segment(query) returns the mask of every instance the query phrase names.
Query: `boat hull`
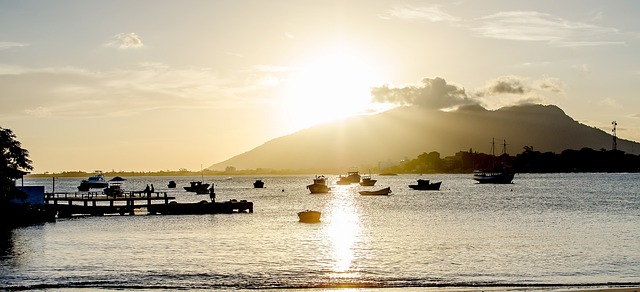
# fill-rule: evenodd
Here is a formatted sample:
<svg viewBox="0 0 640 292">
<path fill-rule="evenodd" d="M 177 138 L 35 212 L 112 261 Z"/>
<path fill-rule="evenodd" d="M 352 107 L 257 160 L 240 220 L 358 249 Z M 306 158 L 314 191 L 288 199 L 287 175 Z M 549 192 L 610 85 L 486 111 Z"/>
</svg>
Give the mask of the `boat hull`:
<svg viewBox="0 0 640 292">
<path fill-rule="evenodd" d="M 375 191 L 360 191 L 359 194 L 362 195 L 367 195 L 371 196 L 374 195 L 383 196 L 388 195 L 392 192 L 389 186 L 386 188 Z"/>
<path fill-rule="evenodd" d="M 323 184 L 310 184 L 312 185 L 307 185 L 307 189 L 309 189 L 310 193 L 313 194 L 324 193 L 328 193 L 331 189 L 331 188 Z"/>
<path fill-rule="evenodd" d="M 442 182 L 438 182 L 434 183 L 421 184 L 413 185 L 409 185 L 410 188 L 416 190 L 439 190 Z"/>
<path fill-rule="evenodd" d="M 503 173 L 491 174 L 481 173 L 479 174 L 475 174 L 473 179 L 482 184 L 511 184 L 514 177 L 514 173 Z"/>
<path fill-rule="evenodd" d="M 320 222 L 321 212 L 317 211 L 310 210 L 306 210 L 298 213 L 299 220 L 300 222 L 309 223 L 315 223 Z"/>
</svg>

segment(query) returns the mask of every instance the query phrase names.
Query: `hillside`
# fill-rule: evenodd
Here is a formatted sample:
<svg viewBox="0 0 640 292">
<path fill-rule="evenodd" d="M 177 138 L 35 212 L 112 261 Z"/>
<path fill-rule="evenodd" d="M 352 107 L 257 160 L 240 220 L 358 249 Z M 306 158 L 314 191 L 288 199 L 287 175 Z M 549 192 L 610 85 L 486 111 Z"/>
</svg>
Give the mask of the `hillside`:
<svg viewBox="0 0 640 292">
<path fill-rule="evenodd" d="M 543 152 L 559 152 L 566 149 L 579 149 L 587 147 L 594 149 L 610 149 L 612 145 L 612 136 L 604 131 L 581 124 L 565 114 L 560 108 L 550 105 L 522 105 L 490 111 L 478 106 L 467 106 L 454 111 L 446 112 L 416 107 L 401 107 L 380 114 L 354 117 L 344 121 L 316 126 L 285 136 L 271 140 L 252 150 L 211 166 L 211 170 L 223 170 L 228 166 L 244 169 L 266 168 L 271 169 L 313 169 L 324 170 L 347 169 L 354 166 L 364 169 L 373 167 L 384 161 L 397 161 L 407 158 L 413 158 L 424 152 L 438 151 L 443 156 L 448 156 L 462 150 L 470 150 L 487 153 L 490 151 L 492 137 L 501 142 L 506 139 L 509 153 L 513 155 L 522 152 L 523 146 L 533 146 L 535 150 Z M 640 150 L 640 145 L 635 142 L 618 139 L 618 150 L 630 152 L 633 143 L 635 148 Z"/>
</svg>

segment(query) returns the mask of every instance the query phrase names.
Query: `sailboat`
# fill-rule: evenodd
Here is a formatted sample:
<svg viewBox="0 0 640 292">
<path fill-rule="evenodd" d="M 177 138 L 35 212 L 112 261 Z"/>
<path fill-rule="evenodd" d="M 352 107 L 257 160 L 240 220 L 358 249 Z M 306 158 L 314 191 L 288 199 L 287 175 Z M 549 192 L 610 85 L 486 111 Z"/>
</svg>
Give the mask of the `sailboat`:
<svg viewBox="0 0 640 292">
<path fill-rule="evenodd" d="M 504 140 L 503 147 L 503 161 L 501 167 L 495 167 L 493 164 L 491 169 L 487 170 L 478 170 L 474 171 L 473 179 L 477 181 L 482 184 L 488 183 L 493 184 L 508 184 L 512 183 L 515 173 L 510 169 L 506 167 L 506 151 L 506 140 Z M 492 143 L 492 165 L 495 161 L 495 141 L 493 138 Z"/>
</svg>

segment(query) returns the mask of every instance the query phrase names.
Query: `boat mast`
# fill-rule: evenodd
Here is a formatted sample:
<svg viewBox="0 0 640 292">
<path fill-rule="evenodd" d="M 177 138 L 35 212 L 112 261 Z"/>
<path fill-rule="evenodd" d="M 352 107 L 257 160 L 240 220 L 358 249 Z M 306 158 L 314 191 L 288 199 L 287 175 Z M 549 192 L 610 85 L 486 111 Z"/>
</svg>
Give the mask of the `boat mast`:
<svg viewBox="0 0 640 292">
<path fill-rule="evenodd" d="M 507 143 L 506 145 L 506 140 L 507 139 L 503 140 L 503 169 L 506 169 L 507 153 L 506 149 Z"/>
<path fill-rule="evenodd" d="M 617 139 L 616 130 L 617 122 L 615 121 L 612 122 L 613 127 L 612 131 L 613 133 L 613 137 L 612 150 L 617 150 Z"/>
</svg>

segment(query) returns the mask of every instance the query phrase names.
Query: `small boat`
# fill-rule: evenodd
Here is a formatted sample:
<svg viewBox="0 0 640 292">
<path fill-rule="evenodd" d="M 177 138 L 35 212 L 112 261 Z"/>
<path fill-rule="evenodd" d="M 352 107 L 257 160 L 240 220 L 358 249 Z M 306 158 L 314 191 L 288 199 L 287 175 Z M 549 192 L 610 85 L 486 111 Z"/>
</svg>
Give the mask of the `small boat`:
<svg viewBox="0 0 640 292">
<path fill-rule="evenodd" d="M 209 185 L 210 184 L 204 183 L 201 181 L 192 181 L 191 183 L 190 181 L 190 186 L 183 188 L 188 192 L 195 192 L 198 194 L 204 194 L 208 193 L 208 189 Z"/>
<path fill-rule="evenodd" d="M 505 161 L 502 162 L 501 167 L 496 167 L 494 162 L 495 160 L 495 143 L 492 139 L 492 158 L 494 158 L 492 161 L 492 168 L 488 170 L 478 170 L 474 171 L 473 179 L 477 181 L 478 183 L 483 184 L 487 183 L 492 184 L 511 184 L 515 174 L 511 169 L 507 168 Z M 503 146 L 503 159 L 506 160 L 507 155 L 506 150 L 506 141 L 504 141 Z"/>
<path fill-rule="evenodd" d="M 321 176 L 316 176 L 313 180 L 313 184 L 307 185 L 307 189 L 309 189 L 311 194 L 323 193 L 327 193 L 332 189 L 326 185 L 326 179 L 324 176 L 320 175 Z"/>
<path fill-rule="evenodd" d="M 124 191 L 122 188 L 122 183 L 127 180 L 119 176 L 116 176 L 108 181 L 108 187 L 103 190 L 103 191 L 106 196 L 119 197 L 120 197 L 124 195 Z"/>
<path fill-rule="evenodd" d="M 370 175 L 364 175 L 363 174 L 362 179 L 359 184 L 362 186 L 374 186 L 377 181 L 378 180 L 372 179 Z"/>
<path fill-rule="evenodd" d="M 298 212 L 299 221 L 301 222 L 310 223 L 315 223 L 320 222 L 321 212 L 319 211 L 310 210 L 306 210 L 304 211 Z"/>
<path fill-rule="evenodd" d="M 360 191 L 359 194 L 362 195 L 389 195 L 392 191 L 389 187 L 378 190 L 374 191 Z"/>
<path fill-rule="evenodd" d="M 176 185 L 177 187 L 175 180 L 174 182 L 173 180 L 168 183 L 168 188 L 176 188 Z"/>
<path fill-rule="evenodd" d="M 106 181 L 102 171 L 97 170 L 95 174 L 91 176 L 87 179 L 86 180 L 82 180 L 79 186 L 77 187 L 79 191 L 88 191 L 93 188 L 104 188 L 108 187 L 108 182 Z"/>
<path fill-rule="evenodd" d="M 184 187 L 185 190 L 189 192 L 194 192 L 198 194 L 207 194 L 208 190 L 209 184 L 205 183 L 204 182 L 202 167 L 202 164 L 201 166 L 201 181 L 192 181 L 190 182 L 190 186 L 186 187 Z"/>
<path fill-rule="evenodd" d="M 417 185 L 409 185 L 410 188 L 416 190 L 439 190 L 441 185 L 441 182 L 432 183 L 431 184 L 429 180 L 419 179 L 417 181 Z"/>
<path fill-rule="evenodd" d="M 339 176 L 339 178 L 336 184 L 341 185 L 346 185 L 354 183 L 359 183 L 361 179 L 361 176 L 358 171 L 356 168 L 349 170 L 346 176 Z"/>
<path fill-rule="evenodd" d="M 109 197 L 119 197 L 123 196 L 124 192 L 122 188 L 121 187 L 121 183 L 117 182 L 112 182 L 108 187 L 103 190 L 104 194 Z"/>
<path fill-rule="evenodd" d="M 254 188 L 263 188 L 264 186 L 264 182 L 261 180 L 256 180 L 253 184 Z"/>
</svg>

